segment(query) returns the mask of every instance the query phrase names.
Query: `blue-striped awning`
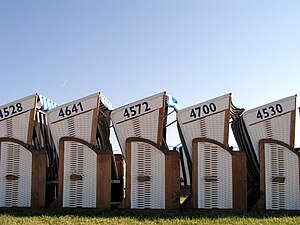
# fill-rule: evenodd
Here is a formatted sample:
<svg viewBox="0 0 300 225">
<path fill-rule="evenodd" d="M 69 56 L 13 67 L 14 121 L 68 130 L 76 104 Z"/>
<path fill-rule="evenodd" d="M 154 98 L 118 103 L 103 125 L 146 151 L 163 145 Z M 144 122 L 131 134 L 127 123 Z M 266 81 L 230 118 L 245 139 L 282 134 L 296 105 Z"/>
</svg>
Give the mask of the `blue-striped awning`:
<svg viewBox="0 0 300 225">
<path fill-rule="evenodd" d="M 173 107 L 175 110 L 179 110 L 179 104 L 177 100 L 177 99 L 172 96 L 167 94 L 166 97 L 167 104 L 169 107 Z"/>
<path fill-rule="evenodd" d="M 105 106 L 105 108 L 106 106 L 108 110 L 113 110 L 113 107 L 111 102 L 101 93 L 100 94 L 100 100 Z"/>
<path fill-rule="evenodd" d="M 55 102 L 51 100 L 40 94 L 38 94 L 38 102 L 40 102 L 41 106 L 40 105 L 40 109 L 48 111 L 46 110 L 50 110 L 59 106 L 60 105 Z"/>
</svg>

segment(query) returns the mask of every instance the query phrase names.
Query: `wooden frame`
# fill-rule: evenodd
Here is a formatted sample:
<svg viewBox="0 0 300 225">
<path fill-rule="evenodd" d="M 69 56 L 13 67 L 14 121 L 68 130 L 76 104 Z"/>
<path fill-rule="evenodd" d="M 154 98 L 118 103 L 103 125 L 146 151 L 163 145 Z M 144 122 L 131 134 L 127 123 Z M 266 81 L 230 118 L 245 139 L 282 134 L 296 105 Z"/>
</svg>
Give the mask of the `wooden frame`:
<svg viewBox="0 0 300 225">
<path fill-rule="evenodd" d="M 298 156 L 299 170 L 300 168 L 300 152 L 294 150 L 294 148 L 287 144 L 281 141 L 272 139 L 261 139 L 259 142 L 259 150 L 260 170 L 260 198 L 258 206 L 261 209 L 266 209 L 266 191 L 265 178 L 266 180 L 265 173 L 265 144 L 275 144 L 280 145 L 288 149 Z M 299 175 L 299 187 L 300 185 L 300 173 Z"/>
<path fill-rule="evenodd" d="M 158 127 L 157 140 L 157 144 L 160 145 L 162 144 L 164 129 L 163 131 L 164 127 L 164 126 L 166 122 L 166 117 L 165 119 L 166 115 L 165 111 L 166 101 L 166 93 L 164 93 L 162 106 L 163 107 L 159 108 L 159 116 Z"/>
<path fill-rule="evenodd" d="M 31 196 L 31 207 L 36 208 L 40 208 L 45 207 L 46 195 L 46 167 L 47 157 L 46 152 L 42 149 L 35 149 L 31 148 L 31 146 L 19 140 L 12 138 L 3 137 L 1 138 L 0 139 L 0 149 L 1 147 L 1 142 L 11 142 L 20 145 L 30 151 L 32 155 L 32 169 Z"/>
<path fill-rule="evenodd" d="M 127 165 L 126 179 L 125 202 L 125 208 L 131 209 L 131 150 L 131 142 L 144 142 L 157 148 L 157 150 L 162 152 L 165 156 L 165 169 L 166 173 L 165 182 L 165 190 L 161 190 L 165 192 L 165 209 L 180 209 L 180 201 L 179 197 L 180 189 L 180 175 L 179 156 L 178 152 L 174 151 L 164 150 L 160 149 L 157 144 L 149 140 L 142 138 L 132 137 L 127 139 L 126 144 L 126 167 Z"/>
<path fill-rule="evenodd" d="M 295 117 L 296 113 L 296 101 L 295 104 L 295 110 L 292 110 L 291 113 L 291 123 L 290 138 L 290 144 L 293 145 L 294 145 L 295 141 L 295 124 L 296 124 L 295 120 L 296 116 Z"/>
<path fill-rule="evenodd" d="M 198 208 L 198 192 L 195 190 L 198 190 L 198 166 L 199 164 L 197 160 L 198 158 L 198 142 L 204 142 L 211 143 L 219 146 L 231 154 L 232 158 L 232 183 L 233 181 L 232 188 L 233 188 L 232 193 L 233 193 L 232 197 L 233 207 L 232 209 L 237 210 L 247 210 L 247 174 L 246 161 L 246 157 L 245 153 L 240 151 L 238 152 L 230 150 L 227 146 L 214 140 L 206 138 L 194 138 L 193 141 L 192 157 L 193 161 L 192 185 L 192 194 L 191 207 Z"/>
<path fill-rule="evenodd" d="M 86 146 L 97 154 L 97 170 L 96 168 L 97 173 L 96 202 L 96 208 L 110 209 L 111 205 L 111 161 L 113 156 L 111 151 L 101 150 L 97 148 L 91 144 L 81 139 L 73 137 L 62 137 L 59 142 L 59 150 L 60 154 L 59 167 L 59 171 L 58 194 L 58 204 L 61 208 L 63 205 L 63 191 L 64 171 L 64 142 L 69 141 L 77 142 Z"/>
<path fill-rule="evenodd" d="M 224 138 L 223 143 L 224 145 L 228 145 L 229 135 L 229 126 L 230 110 L 230 105 L 232 101 L 231 93 L 230 92 L 229 97 L 228 108 L 223 111 L 225 111 L 224 122 Z"/>
</svg>

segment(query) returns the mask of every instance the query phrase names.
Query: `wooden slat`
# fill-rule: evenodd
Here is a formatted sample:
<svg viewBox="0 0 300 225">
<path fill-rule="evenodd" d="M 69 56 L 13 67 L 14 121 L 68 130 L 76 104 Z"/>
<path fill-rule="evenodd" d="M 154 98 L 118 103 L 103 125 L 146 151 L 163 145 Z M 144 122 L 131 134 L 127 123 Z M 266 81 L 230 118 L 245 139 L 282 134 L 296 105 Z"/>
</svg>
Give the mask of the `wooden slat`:
<svg viewBox="0 0 300 225">
<path fill-rule="evenodd" d="M 36 151 L 32 151 L 32 181 L 31 202 L 31 206 L 35 208 L 38 208 L 45 207 L 46 199 L 46 175 L 47 159 L 47 155 L 46 151 L 42 150 L 34 150 Z"/>
</svg>

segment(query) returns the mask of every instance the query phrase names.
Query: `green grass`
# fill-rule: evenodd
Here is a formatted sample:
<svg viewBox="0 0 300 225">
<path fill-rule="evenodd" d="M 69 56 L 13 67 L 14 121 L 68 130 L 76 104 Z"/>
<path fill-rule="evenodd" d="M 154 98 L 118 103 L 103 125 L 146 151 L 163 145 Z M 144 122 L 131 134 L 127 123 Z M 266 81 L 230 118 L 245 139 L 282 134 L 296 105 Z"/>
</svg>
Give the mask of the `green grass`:
<svg viewBox="0 0 300 225">
<path fill-rule="evenodd" d="M 18 224 L 86 224 L 90 225 L 97 224 L 116 224 L 120 225 L 127 224 L 195 224 L 211 224 L 215 225 L 222 224 L 300 224 L 300 212 L 240 212 L 240 213 L 229 211 L 210 211 L 188 210 L 182 212 L 166 211 L 140 211 L 122 210 L 102 211 L 82 209 L 24 209 L 16 208 L 14 209 L 1 209 L 0 214 L 0 224 L 7 224 L 11 225 Z"/>
</svg>

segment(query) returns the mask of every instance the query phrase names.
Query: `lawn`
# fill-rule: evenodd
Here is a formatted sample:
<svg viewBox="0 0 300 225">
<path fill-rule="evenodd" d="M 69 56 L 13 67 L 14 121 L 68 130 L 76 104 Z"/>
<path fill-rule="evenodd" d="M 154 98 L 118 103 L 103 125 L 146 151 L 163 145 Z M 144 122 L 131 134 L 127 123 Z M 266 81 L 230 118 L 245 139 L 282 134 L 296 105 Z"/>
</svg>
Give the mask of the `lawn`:
<svg viewBox="0 0 300 225">
<path fill-rule="evenodd" d="M 35 209 L 24 209 L 17 208 L 13 209 L 1 209 L 0 214 L 0 224 L 7 224 L 11 225 L 16 224 L 86 224 L 90 225 L 97 224 L 117 224 L 121 225 L 126 224 L 194 224 L 212 224 L 216 225 L 221 224 L 300 224 L 300 212 L 238 212 L 240 213 L 229 211 L 209 211 L 187 210 L 182 212 L 166 211 L 142 211 L 120 210 L 105 211 L 82 209 L 43 209 L 39 210 Z"/>
</svg>

